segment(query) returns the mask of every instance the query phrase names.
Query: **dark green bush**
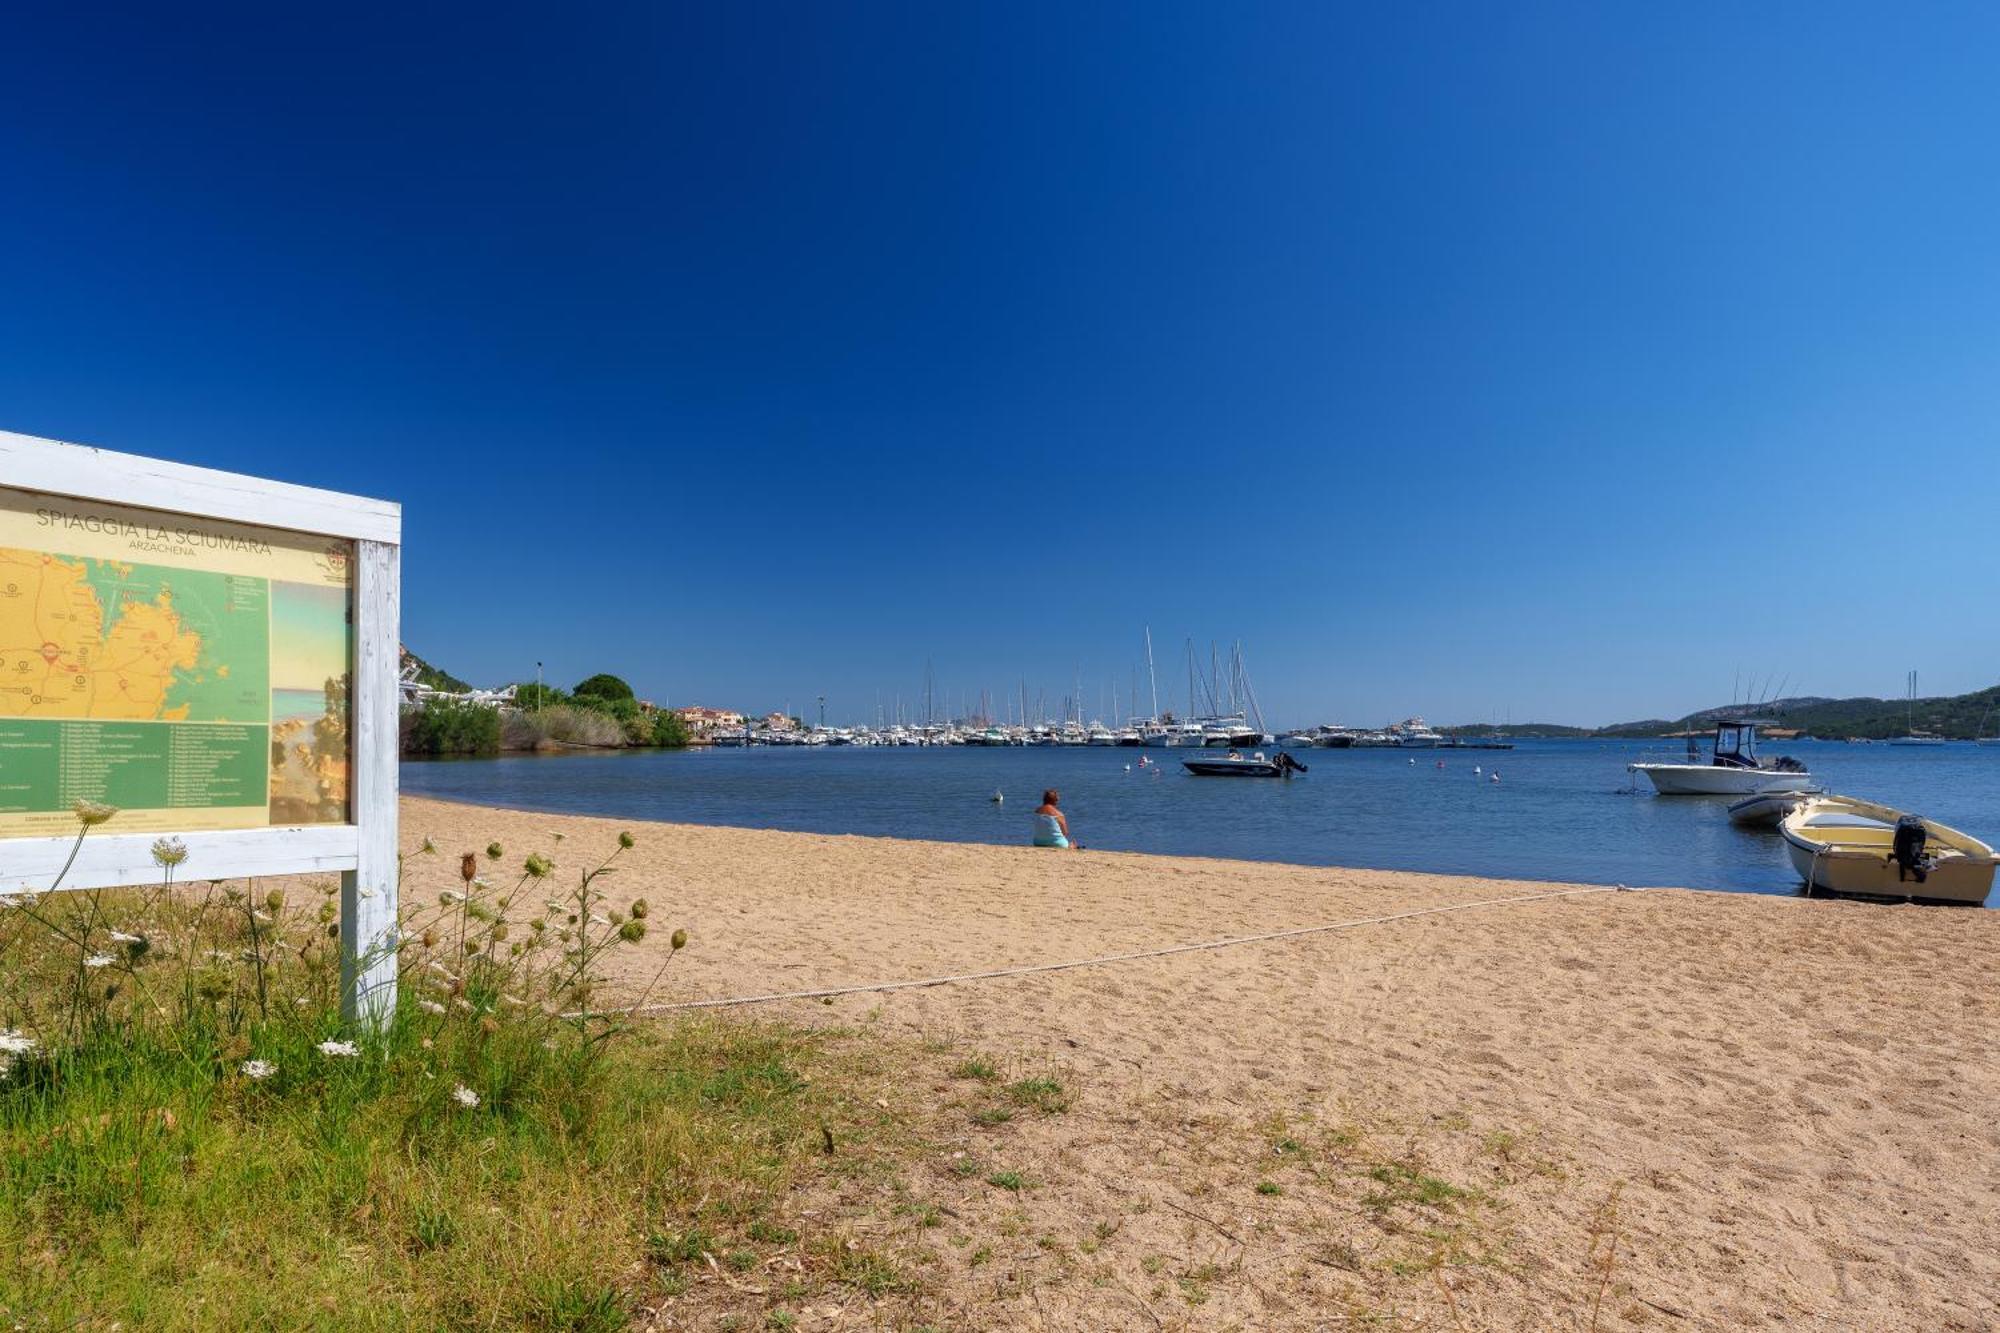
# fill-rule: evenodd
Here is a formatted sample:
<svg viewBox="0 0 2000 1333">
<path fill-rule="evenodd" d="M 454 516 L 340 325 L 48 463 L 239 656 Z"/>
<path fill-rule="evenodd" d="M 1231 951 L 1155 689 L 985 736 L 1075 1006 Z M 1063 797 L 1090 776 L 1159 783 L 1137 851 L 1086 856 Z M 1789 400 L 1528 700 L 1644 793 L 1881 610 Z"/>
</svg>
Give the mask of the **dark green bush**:
<svg viewBox="0 0 2000 1333">
<path fill-rule="evenodd" d="M 501 736 L 500 715 L 495 707 L 461 701 L 433 700 L 411 718 L 405 745 L 406 753 L 426 755 L 468 755 L 489 756 L 499 753 Z"/>
</svg>

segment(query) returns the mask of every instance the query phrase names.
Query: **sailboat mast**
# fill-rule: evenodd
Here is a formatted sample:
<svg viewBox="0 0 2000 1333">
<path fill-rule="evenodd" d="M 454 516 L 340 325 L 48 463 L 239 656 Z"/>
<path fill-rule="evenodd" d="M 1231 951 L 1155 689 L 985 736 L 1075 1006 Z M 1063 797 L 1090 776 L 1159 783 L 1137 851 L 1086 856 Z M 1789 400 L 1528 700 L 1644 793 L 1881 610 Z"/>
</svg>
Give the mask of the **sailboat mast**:
<svg viewBox="0 0 2000 1333">
<path fill-rule="evenodd" d="M 1160 713 L 1158 701 L 1158 695 L 1152 644 L 1149 625 L 1145 631 L 1145 638 L 1149 679 L 1149 690 L 1151 701 L 1151 717 L 1157 722 Z"/>
</svg>

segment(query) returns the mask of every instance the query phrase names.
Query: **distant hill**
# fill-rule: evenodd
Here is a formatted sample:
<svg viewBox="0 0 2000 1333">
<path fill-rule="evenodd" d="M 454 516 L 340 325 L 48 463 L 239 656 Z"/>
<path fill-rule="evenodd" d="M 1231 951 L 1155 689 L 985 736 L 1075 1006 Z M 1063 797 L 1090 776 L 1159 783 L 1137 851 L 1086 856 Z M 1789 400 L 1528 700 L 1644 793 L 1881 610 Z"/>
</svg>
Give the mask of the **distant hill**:
<svg viewBox="0 0 2000 1333">
<path fill-rule="evenodd" d="M 1486 738 L 1502 735 L 1526 738 L 1551 738 L 1584 737 L 1594 734 L 1589 728 L 1531 722 L 1502 727 L 1495 724 L 1471 724 L 1438 728 L 1441 734 L 1456 738 Z"/>
<path fill-rule="evenodd" d="M 432 665 L 404 646 L 401 650 L 400 666 L 406 672 L 413 664 L 418 668 L 416 679 L 419 683 L 434 689 L 462 694 L 472 688 L 468 683 Z"/>
<path fill-rule="evenodd" d="M 1913 707 L 1903 700 L 1866 697 L 1835 699 L 1813 696 L 1783 698 L 1755 707 L 1740 705 L 1709 707 L 1674 721 L 1655 719 L 1625 723 L 1599 730 L 1598 735 L 1647 737 L 1711 727 L 1719 716 L 1742 715 L 1764 718 L 1818 737 L 1884 739 L 1904 735 L 1911 727 L 1957 740 L 1995 734 L 2000 724 L 2000 685 L 1964 695 L 1916 699 Z"/>
</svg>

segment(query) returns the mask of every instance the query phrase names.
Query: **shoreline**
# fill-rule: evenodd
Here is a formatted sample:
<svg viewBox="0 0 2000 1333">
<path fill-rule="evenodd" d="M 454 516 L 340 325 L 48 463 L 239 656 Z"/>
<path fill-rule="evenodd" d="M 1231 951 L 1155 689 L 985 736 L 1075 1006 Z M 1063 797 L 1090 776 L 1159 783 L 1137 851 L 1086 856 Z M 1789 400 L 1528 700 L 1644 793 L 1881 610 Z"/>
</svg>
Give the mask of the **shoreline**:
<svg viewBox="0 0 2000 1333">
<path fill-rule="evenodd" d="M 1353 1298 L 1354 1284 L 1453 1326 L 1430 1276 L 1398 1287 L 1411 1235 L 1464 1233 L 1467 1256 L 1443 1269 L 1468 1328 L 1532 1327 L 1551 1308 L 1589 1308 L 1605 1218 L 1614 1217 L 1620 1253 L 1600 1329 L 1779 1325 L 1805 1311 L 1839 1310 L 1863 1327 L 1985 1327 L 1999 1315 L 2000 1260 L 1984 1242 L 2000 1219 L 2000 1075 L 1987 1034 L 2000 1029 L 2000 916 L 1722 891 L 1593 892 L 1092 966 L 758 1005 L 739 1020 L 831 1028 L 895 1050 L 936 1050 L 1061 1083 L 1073 1101 L 1065 1113 L 1000 1130 L 945 1117 L 937 1161 L 903 1164 L 911 1189 L 951 1204 L 954 1229 L 1077 1238 L 1119 1228 L 1089 1267 L 1071 1247 L 1020 1257 L 1056 1327 L 1124 1327 L 1133 1312 L 1121 1285 L 1152 1291 L 1151 1254 L 1206 1274 L 1199 1326 L 1317 1327 L 1311 1312 Z M 1053 854 L 1041 849 L 554 815 L 406 796 L 402 831 L 410 902 L 453 886 L 459 851 L 501 841 L 505 867 L 554 848 L 559 892 L 628 830 L 637 841 L 604 884 L 615 906 L 645 896 L 654 930 L 607 977 L 604 1004 L 638 996 L 659 970 L 672 929 L 690 932 L 652 1001 L 723 998 L 1019 968 L 1524 894 L 1547 895 L 1546 883 L 1122 853 Z M 1361 1148 L 1373 1144 L 1370 1170 L 1419 1171 L 1447 1199 L 1403 1230 L 1319 1192 Z M 934 1258 L 944 1300 L 992 1325 L 993 1282 L 942 1244 Z M 949 1173 L 950 1152 L 1003 1161 L 1033 1186 L 1009 1193 Z M 958 1085 L 911 1081 L 889 1112 L 933 1115 Z M 1323 1243 L 1357 1259 L 1327 1267 L 1298 1257 Z M 1295 1141 L 1324 1156 L 1292 1166 L 1271 1147 Z M 1186 1214 L 1223 1220 L 1231 1241 Z"/>
</svg>

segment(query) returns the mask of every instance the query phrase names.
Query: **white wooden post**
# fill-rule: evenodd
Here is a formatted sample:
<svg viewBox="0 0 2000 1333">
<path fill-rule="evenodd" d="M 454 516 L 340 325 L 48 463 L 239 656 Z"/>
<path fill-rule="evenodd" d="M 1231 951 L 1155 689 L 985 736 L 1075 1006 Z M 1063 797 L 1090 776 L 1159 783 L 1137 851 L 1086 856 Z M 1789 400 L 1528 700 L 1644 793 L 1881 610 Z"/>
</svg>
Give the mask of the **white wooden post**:
<svg viewBox="0 0 2000 1333">
<path fill-rule="evenodd" d="M 343 874 L 341 900 L 342 1013 L 347 1019 L 376 1027 L 394 1013 L 396 997 L 399 869 L 398 828 L 400 546 L 365 540 L 357 543 L 355 583 L 355 652 L 351 728 L 353 818 L 360 831 L 356 868 Z"/>
</svg>

